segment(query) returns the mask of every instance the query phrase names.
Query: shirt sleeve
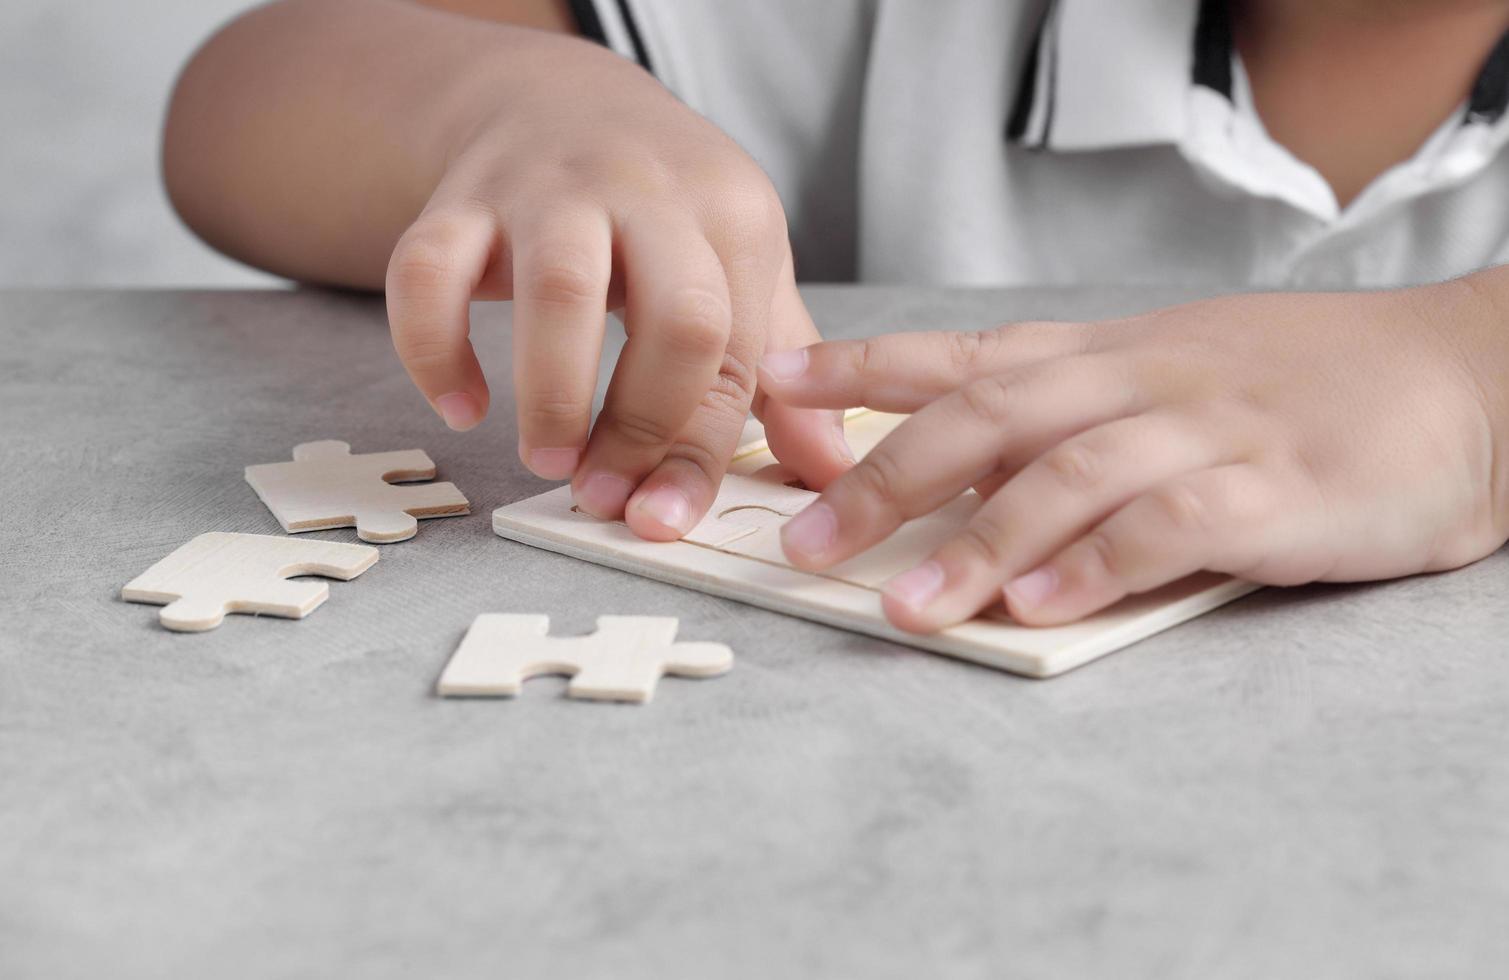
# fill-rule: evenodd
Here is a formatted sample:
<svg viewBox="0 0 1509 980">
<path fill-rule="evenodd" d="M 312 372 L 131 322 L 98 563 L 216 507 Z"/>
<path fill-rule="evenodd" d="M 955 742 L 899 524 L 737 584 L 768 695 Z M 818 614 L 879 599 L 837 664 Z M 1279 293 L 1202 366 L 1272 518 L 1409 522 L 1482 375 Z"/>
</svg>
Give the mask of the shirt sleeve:
<svg viewBox="0 0 1509 980">
<path fill-rule="evenodd" d="M 865 75 L 876 17 L 874 0 L 570 0 L 582 33 L 646 68 L 685 103 L 728 134 L 765 169 L 780 194 L 790 223 L 798 276 L 806 280 L 849 281 L 857 275 L 857 199 L 860 120 L 863 107 Z"/>
</svg>

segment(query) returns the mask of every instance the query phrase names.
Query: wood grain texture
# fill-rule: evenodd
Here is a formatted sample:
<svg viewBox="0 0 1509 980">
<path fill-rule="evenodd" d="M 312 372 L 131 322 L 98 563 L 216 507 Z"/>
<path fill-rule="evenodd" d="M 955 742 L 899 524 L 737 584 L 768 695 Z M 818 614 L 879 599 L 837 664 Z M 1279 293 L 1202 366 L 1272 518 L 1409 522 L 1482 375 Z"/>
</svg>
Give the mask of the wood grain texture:
<svg viewBox="0 0 1509 980">
<path fill-rule="evenodd" d="M 882 565 L 867 568 L 861 556 L 823 576 L 800 571 L 771 558 L 773 528 L 733 541 L 725 550 L 688 541 L 645 542 L 620 523 L 600 521 L 572 510 L 569 486 L 494 510 L 494 531 L 503 537 L 644 576 L 923 649 L 958 657 L 1028 676 L 1047 677 L 1064 672 L 1256 590 L 1257 586 L 1215 575 L 1197 575 L 1143 595 L 1132 596 L 1108 610 L 1074 624 L 1047 628 L 1026 628 L 1000 618 L 981 617 L 928 636 L 900 631 L 884 618 L 876 586 L 886 572 L 903 563 L 900 553 L 887 554 Z M 751 488 L 752 477 L 726 476 L 718 504 L 740 499 L 742 489 L 751 491 L 745 498 L 758 507 L 765 488 Z M 930 540 L 944 530 L 934 522 L 916 537 Z"/>
<path fill-rule="evenodd" d="M 549 616 L 524 614 L 484 614 L 477 617 L 444 670 L 436 688 L 441 696 L 516 696 L 527 678 L 549 674 L 562 674 L 571 677 L 567 692 L 573 698 L 643 703 L 651 700 L 661 675 L 705 678 L 724 674 L 733 667 L 733 652 L 724 644 L 675 642 L 679 621 L 674 617 L 599 615 L 595 632 L 583 636 L 551 637 Z"/>
<path fill-rule="evenodd" d="M 1258 586 L 1212 574 L 1199 574 L 1125 601 L 1077 623 L 1045 628 L 1020 627 L 998 609 L 932 635 L 907 633 L 891 625 L 881 610 L 879 588 L 893 576 L 919 563 L 966 522 L 981 500 L 970 492 L 930 514 L 901 526 L 887 541 L 819 575 L 791 568 L 778 542 L 780 525 L 818 495 L 787 483 L 789 477 L 766 448 L 757 428 L 750 426 L 745 437 L 755 440 L 741 447 L 706 518 L 678 542 L 654 543 L 637 538 L 621 523 L 600 521 L 572 510 L 568 486 L 493 511 L 493 527 L 498 535 L 622 570 L 919 648 L 1030 676 L 1049 678 L 1255 591 Z M 847 415 L 846 427 L 851 445 L 863 455 L 905 418 L 895 414 L 857 412 Z"/>
<path fill-rule="evenodd" d="M 165 605 L 158 616 L 164 628 L 184 632 L 201 632 L 220 626 L 226 613 L 247 613 L 301 619 L 326 601 L 330 593 L 327 582 L 289 581 L 290 576 L 316 575 L 343 580 L 353 579 L 379 560 L 376 547 L 318 540 L 300 540 L 277 536 L 219 532 L 209 532 L 196 536 L 128 583 L 120 592 L 123 600 Z"/>
<path fill-rule="evenodd" d="M 246 480 L 289 533 L 355 526 L 360 539 L 383 544 L 410 539 L 417 533 L 417 519 L 469 514 L 469 502 L 450 482 L 402 486 L 393 484 L 434 479 L 436 464 L 421 449 L 353 455 L 348 444 L 334 439 L 296 445 L 291 461 L 247 466 Z"/>
</svg>

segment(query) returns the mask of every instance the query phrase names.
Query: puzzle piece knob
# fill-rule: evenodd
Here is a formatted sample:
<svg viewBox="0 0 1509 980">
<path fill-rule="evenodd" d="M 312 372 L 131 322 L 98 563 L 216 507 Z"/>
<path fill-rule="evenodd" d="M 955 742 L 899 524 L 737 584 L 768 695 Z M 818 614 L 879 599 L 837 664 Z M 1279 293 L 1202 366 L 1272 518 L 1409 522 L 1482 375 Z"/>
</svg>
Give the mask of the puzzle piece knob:
<svg viewBox="0 0 1509 980">
<path fill-rule="evenodd" d="M 159 612 L 159 621 L 164 628 L 177 632 L 202 632 L 216 628 L 222 623 L 228 610 L 224 601 L 200 596 L 184 596 L 164 606 Z"/>
<path fill-rule="evenodd" d="M 346 457 L 350 456 L 350 444 L 340 440 L 320 440 L 300 444 L 294 447 L 292 457 L 294 461 L 306 461 Z"/>
<path fill-rule="evenodd" d="M 355 515 L 357 535 L 361 540 L 376 543 L 389 543 L 406 540 L 416 535 L 418 526 L 417 519 L 409 514 L 401 511 L 380 511 L 378 512 L 362 512 Z"/>
</svg>

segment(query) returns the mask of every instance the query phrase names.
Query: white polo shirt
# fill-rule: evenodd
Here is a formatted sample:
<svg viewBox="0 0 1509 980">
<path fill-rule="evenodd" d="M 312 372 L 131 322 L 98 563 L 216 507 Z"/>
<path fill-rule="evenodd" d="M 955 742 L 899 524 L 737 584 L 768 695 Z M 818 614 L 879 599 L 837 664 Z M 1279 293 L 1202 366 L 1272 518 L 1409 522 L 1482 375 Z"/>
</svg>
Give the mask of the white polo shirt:
<svg viewBox="0 0 1509 980">
<path fill-rule="evenodd" d="M 1370 287 L 1434 281 L 1509 261 L 1509 36 L 1489 58 L 1470 97 L 1412 158 L 1385 172 L 1343 210 L 1322 176 L 1267 136 L 1255 109 L 1221 0 L 572 0 L 583 33 L 642 63 L 679 97 L 736 139 L 769 173 L 786 204 L 801 279 L 974 284 L 1178 283 L 1285 288 Z"/>
</svg>

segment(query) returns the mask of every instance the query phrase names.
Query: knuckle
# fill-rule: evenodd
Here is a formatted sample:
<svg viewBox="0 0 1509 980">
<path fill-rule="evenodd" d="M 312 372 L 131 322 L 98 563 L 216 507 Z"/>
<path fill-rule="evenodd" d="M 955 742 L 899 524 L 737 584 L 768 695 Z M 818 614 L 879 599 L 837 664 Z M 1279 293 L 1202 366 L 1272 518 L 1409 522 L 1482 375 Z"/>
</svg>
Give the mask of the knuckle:
<svg viewBox="0 0 1509 980">
<path fill-rule="evenodd" d="M 561 151 L 545 166 L 541 166 L 535 175 L 542 184 L 560 183 L 572 187 L 590 187 L 604 182 L 604 178 L 612 174 L 614 162 L 610 157 L 606 157 L 600 148 L 594 145 L 585 147 L 577 145 Z M 546 164 L 543 158 L 539 163 Z"/>
<path fill-rule="evenodd" d="M 1103 529 L 1096 529 L 1083 539 L 1084 554 L 1093 578 L 1106 578 L 1115 579 L 1120 577 L 1123 566 L 1120 550 L 1114 539 Z"/>
<path fill-rule="evenodd" d="M 975 366 L 986 352 L 988 342 L 987 337 L 995 331 L 951 331 L 943 335 L 946 356 L 955 373 L 962 375 Z"/>
<path fill-rule="evenodd" d="M 861 495 L 888 512 L 904 516 L 907 512 L 901 495 L 902 481 L 902 470 L 890 454 L 877 449 L 868 455 L 843 478 Z"/>
<path fill-rule="evenodd" d="M 606 190 L 625 199 L 639 201 L 663 199 L 672 196 L 675 185 L 672 168 L 663 160 L 662 154 L 647 138 L 634 137 L 615 141 L 610 146 L 570 147 L 553 154 L 542 154 L 527 185 L 542 188 L 563 188 L 583 196 L 592 197 Z"/>
<path fill-rule="evenodd" d="M 751 230 L 763 232 L 779 231 L 784 232 L 786 221 L 784 209 L 778 194 L 762 173 L 758 179 L 742 182 L 739 188 L 724 195 L 722 207 L 725 219 Z"/>
<path fill-rule="evenodd" d="M 527 274 L 522 290 L 527 299 L 537 304 L 548 306 L 579 307 L 599 302 L 599 278 L 592 273 L 590 265 L 583 257 L 567 251 L 559 251 L 544 257 Z"/>
<path fill-rule="evenodd" d="M 430 334 L 419 334 L 410 331 L 394 333 L 394 345 L 400 359 L 408 370 L 416 374 L 431 374 L 448 367 L 454 358 L 454 347 L 446 337 Z"/>
<path fill-rule="evenodd" d="M 1104 469 L 1101 457 L 1097 452 L 1082 444 L 1065 443 L 1052 450 L 1043 458 L 1043 465 L 1060 485 L 1071 492 L 1085 492 L 1093 489 L 1100 483 Z"/>
<path fill-rule="evenodd" d="M 388 288 L 393 291 L 415 293 L 432 293 L 446 286 L 456 276 L 459 263 L 458 250 L 450 234 L 427 231 L 406 236 L 396 249 L 390 261 L 388 273 Z"/>
<path fill-rule="evenodd" d="M 1004 426 L 1012 413 L 1012 389 L 1002 378 L 991 377 L 971 382 L 959 390 L 959 395 L 967 411 L 977 418 L 994 427 Z"/>
<path fill-rule="evenodd" d="M 1212 530 L 1214 521 L 1210 506 L 1203 496 L 1191 487 L 1179 485 L 1161 488 L 1153 493 L 1152 502 L 1165 525 L 1177 535 L 1202 535 Z"/>
<path fill-rule="evenodd" d="M 696 468 L 714 485 L 718 483 L 723 470 L 713 451 L 703 445 L 690 441 L 674 444 L 666 453 L 666 460 L 681 460 Z"/>
<path fill-rule="evenodd" d="M 545 392 L 532 395 L 520 409 L 521 422 L 527 427 L 538 429 L 552 429 L 581 423 L 588 415 L 585 403 L 563 392 Z"/>
<path fill-rule="evenodd" d="M 1006 558 L 1004 547 L 1006 539 L 1003 529 L 995 519 L 982 513 L 978 513 L 959 531 L 956 541 L 963 550 L 985 566 L 996 568 L 1003 566 Z"/>
<path fill-rule="evenodd" d="M 754 397 L 755 383 L 753 372 L 743 362 L 726 354 L 720 372 L 699 401 L 690 432 L 721 432 L 742 430 Z"/>
<path fill-rule="evenodd" d="M 884 365 L 884 355 L 881 341 L 877 338 L 867 338 L 851 342 L 848 349 L 852 357 L 854 374 L 861 378 L 878 376 Z"/>
<path fill-rule="evenodd" d="M 788 235 L 787 217 L 779 195 L 761 172 L 755 179 L 737 181 L 733 187 L 725 187 L 714 196 L 711 218 L 714 225 L 721 230 L 720 237 L 735 251 L 757 250 L 761 251 L 785 247 Z"/>
<path fill-rule="evenodd" d="M 754 368 L 750 363 L 730 352 L 725 351 L 715 385 L 714 391 L 722 394 L 737 404 L 741 416 L 747 411 L 747 407 L 753 399 L 757 386 L 757 376 Z"/>
<path fill-rule="evenodd" d="M 666 345 L 672 354 L 688 360 L 703 361 L 723 354 L 731 329 L 731 313 L 727 303 L 706 289 L 685 288 L 678 291 L 668 302 L 659 327 Z"/>
<path fill-rule="evenodd" d="M 614 412 L 609 420 L 610 430 L 625 442 L 639 449 L 658 449 L 670 443 L 676 434 L 663 420 L 637 412 L 620 410 Z"/>
</svg>

